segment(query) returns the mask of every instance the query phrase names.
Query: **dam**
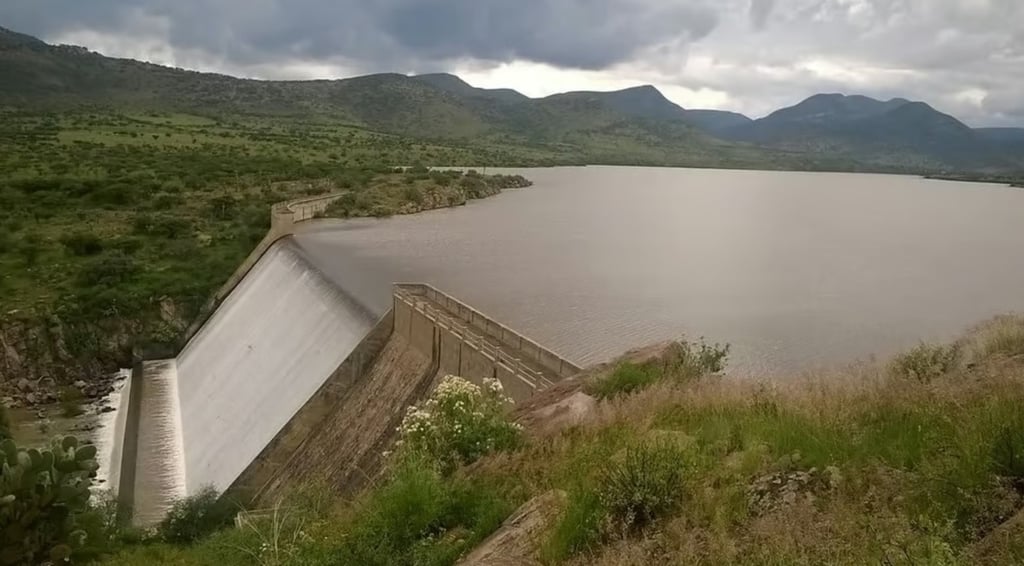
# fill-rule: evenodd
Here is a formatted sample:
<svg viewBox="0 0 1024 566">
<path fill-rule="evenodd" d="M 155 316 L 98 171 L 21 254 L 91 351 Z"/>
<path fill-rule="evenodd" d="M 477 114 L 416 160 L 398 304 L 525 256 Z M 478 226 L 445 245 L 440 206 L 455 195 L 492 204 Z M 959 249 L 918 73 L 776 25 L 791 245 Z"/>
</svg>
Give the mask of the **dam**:
<svg viewBox="0 0 1024 566">
<path fill-rule="evenodd" d="M 345 292 L 343 281 L 327 276 L 289 234 L 295 222 L 312 219 L 311 209 L 330 201 L 330 197 L 274 208 L 274 227 L 216 298 L 179 353 L 173 359 L 145 359 L 136 365 L 119 406 L 110 477 L 122 506 L 131 509 L 134 524 L 149 525 L 159 522 L 174 501 L 210 487 L 252 504 L 271 504 L 292 487 L 313 482 L 351 493 L 373 477 L 407 407 L 423 399 L 445 375 L 454 374 L 479 382 L 484 378 L 498 378 L 514 400 L 524 400 L 558 380 L 582 371 L 578 365 L 433 287 L 422 284 L 394 284 L 391 307 L 380 315 Z"/>
</svg>

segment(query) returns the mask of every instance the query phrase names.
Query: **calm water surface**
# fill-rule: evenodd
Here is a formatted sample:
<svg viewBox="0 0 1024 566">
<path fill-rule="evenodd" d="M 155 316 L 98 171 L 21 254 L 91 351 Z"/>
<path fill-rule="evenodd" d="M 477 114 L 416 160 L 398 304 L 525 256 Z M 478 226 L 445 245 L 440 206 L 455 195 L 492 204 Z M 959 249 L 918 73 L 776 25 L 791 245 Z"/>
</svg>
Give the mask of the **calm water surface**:
<svg viewBox="0 0 1024 566">
<path fill-rule="evenodd" d="M 328 274 L 378 313 L 390 306 L 388 282 L 428 281 L 583 364 L 604 361 L 631 347 L 682 335 L 732 343 L 734 350 L 730 366 L 735 373 L 785 373 L 888 354 L 923 340 L 946 339 L 995 314 L 1024 310 L 1024 191 L 993 185 L 932 181 L 904 176 L 603 167 L 516 170 L 536 182 L 533 188 L 512 191 L 458 208 L 390 219 L 326 222 L 311 226 L 295 238 Z"/>
</svg>

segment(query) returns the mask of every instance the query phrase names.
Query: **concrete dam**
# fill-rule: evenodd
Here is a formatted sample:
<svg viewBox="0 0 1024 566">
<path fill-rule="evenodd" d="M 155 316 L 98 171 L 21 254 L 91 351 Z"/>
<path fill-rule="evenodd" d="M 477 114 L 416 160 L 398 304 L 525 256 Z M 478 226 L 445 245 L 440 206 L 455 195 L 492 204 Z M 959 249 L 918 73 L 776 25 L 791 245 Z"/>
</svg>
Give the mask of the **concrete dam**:
<svg viewBox="0 0 1024 566">
<path fill-rule="evenodd" d="M 133 522 L 144 526 L 159 521 L 174 501 L 209 486 L 253 504 L 271 504 L 290 488 L 315 481 L 344 493 L 355 491 L 375 474 L 407 406 L 425 398 L 444 375 L 455 374 L 478 382 L 486 376 L 499 379 L 513 399 L 521 400 L 582 368 L 443 292 L 424 284 L 395 284 L 390 308 L 383 313 L 365 306 L 345 291 L 343 282 L 330 279 L 290 236 L 277 225 L 221 293 L 217 305 L 174 358 L 139 362 L 121 395 L 109 476 L 123 506 L 133 509 Z M 293 218 L 313 216 L 301 208 Z"/>
</svg>

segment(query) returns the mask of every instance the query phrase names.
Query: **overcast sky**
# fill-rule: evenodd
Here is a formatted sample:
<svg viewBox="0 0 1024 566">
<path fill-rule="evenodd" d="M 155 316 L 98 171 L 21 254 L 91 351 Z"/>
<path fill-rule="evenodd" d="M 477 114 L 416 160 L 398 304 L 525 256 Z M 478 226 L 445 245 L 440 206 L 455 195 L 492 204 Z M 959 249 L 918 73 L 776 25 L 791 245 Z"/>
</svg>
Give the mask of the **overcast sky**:
<svg viewBox="0 0 1024 566">
<path fill-rule="evenodd" d="M 882 98 L 898 96 L 923 100 L 974 125 L 1024 125 L 1024 0 L 57 0 L 0 0 L 0 25 L 54 42 L 82 45 L 111 56 L 128 57 L 193 69 L 267 79 L 336 78 L 383 71 L 410 73 L 449 71 L 477 86 L 514 88 L 533 97 L 571 90 L 607 90 L 650 83 L 684 107 L 736 110 L 757 117 L 818 92 L 859 93 Z"/>
</svg>

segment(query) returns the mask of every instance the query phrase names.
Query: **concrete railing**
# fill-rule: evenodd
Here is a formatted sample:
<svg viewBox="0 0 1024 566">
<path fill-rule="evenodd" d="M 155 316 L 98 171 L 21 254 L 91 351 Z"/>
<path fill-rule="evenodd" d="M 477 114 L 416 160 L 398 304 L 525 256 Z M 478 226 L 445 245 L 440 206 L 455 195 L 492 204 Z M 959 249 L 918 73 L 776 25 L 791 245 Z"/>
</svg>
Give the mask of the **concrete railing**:
<svg viewBox="0 0 1024 566">
<path fill-rule="evenodd" d="M 554 384 L 551 380 L 519 358 L 511 355 L 496 346 L 463 324 L 454 319 L 450 313 L 444 312 L 429 305 L 415 301 L 414 296 L 396 285 L 394 296 L 396 300 L 421 313 L 436 326 L 451 333 L 455 337 L 467 345 L 477 350 L 498 364 L 502 365 L 507 371 L 526 382 L 533 390 L 542 389 Z"/>
<path fill-rule="evenodd" d="M 582 372 L 582 368 L 564 357 L 511 329 L 461 301 L 426 284 L 395 284 L 395 293 L 407 293 L 414 296 L 421 296 L 441 306 L 451 315 L 456 317 L 465 323 L 466 327 L 474 329 L 481 335 L 490 337 L 499 343 L 517 351 L 522 352 L 526 360 L 547 370 L 559 379 Z"/>
<path fill-rule="evenodd" d="M 296 224 L 313 219 L 328 208 L 330 204 L 348 193 L 341 192 L 275 203 L 271 208 L 271 227 L 268 232 L 225 282 L 208 301 L 201 310 L 199 315 L 186 332 L 183 343 L 187 343 L 205 322 L 216 307 L 235 288 L 269 248 L 277 241 L 294 233 Z"/>
</svg>

